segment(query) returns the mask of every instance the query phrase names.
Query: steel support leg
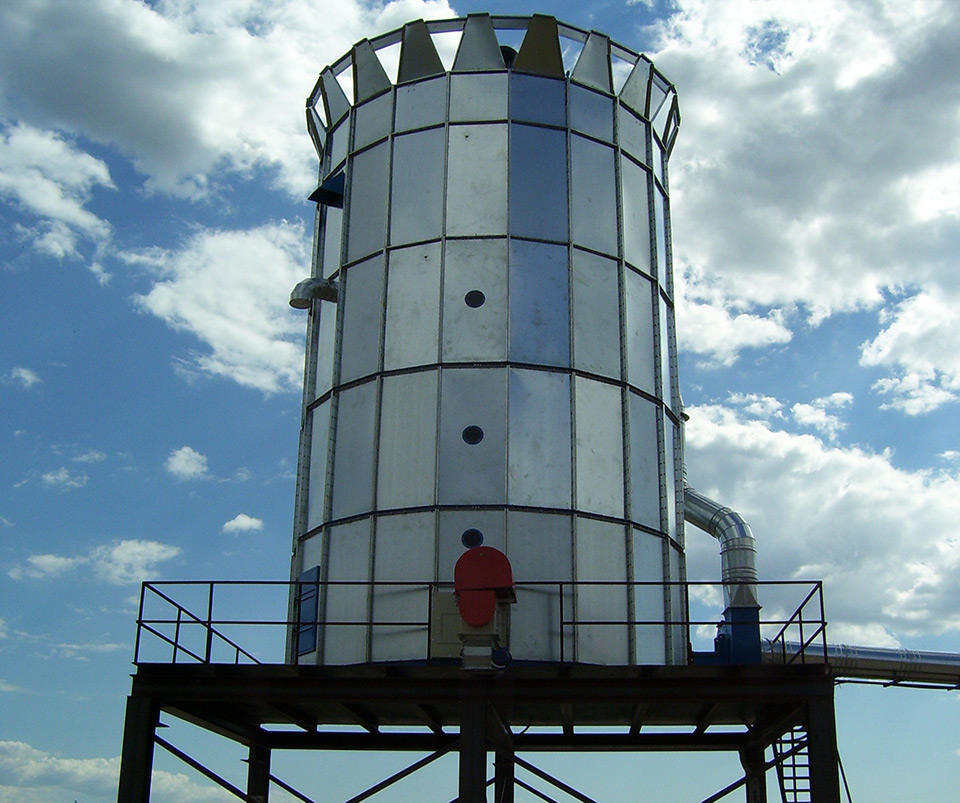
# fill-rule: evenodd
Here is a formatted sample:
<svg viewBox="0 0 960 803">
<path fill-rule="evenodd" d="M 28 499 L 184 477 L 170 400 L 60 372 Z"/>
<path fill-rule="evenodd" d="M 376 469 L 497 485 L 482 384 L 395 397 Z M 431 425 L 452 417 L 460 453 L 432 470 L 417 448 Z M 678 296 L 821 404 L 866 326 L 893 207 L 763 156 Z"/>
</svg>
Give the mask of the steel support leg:
<svg viewBox="0 0 960 803">
<path fill-rule="evenodd" d="M 819 803 L 840 803 L 840 785 L 833 689 L 831 685 L 830 695 L 811 697 L 808 702 L 807 729 L 811 798 Z"/>
<path fill-rule="evenodd" d="M 486 705 L 484 701 L 466 698 L 461 700 L 461 715 L 459 749 L 459 803 L 486 803 L 486 753 L 487 749 L 486 734 L 487 726 Z"/>
<path fill-rule="evenodd" d="M 498 749 L 495 756 L 495 794 L 494 799 L 495 803 L 514 803 L 514 793 L 515 761 L 513 751 Z"/>
<path fill-rule="evenodd" d="M 270 779 L 270 768 L 271 752 L 269 748 L 253 742 L 249 748 L 248 756 L 247 795 L 251 803 L 268 803 Z"/>
<path fill-rule="evenodd" d="M 150 799 L 155 730 L 159 721 L 159 708 L 151 698 L 134 694 L 127 698 L 117 799 L 119 803 L 149 803 Z"/>
<path fill-rule="evenodd" d="M 766 784 L 766 765 L 763 748 L 755 745 L 751 745 L 740 751 L 740 761 L 745 773 L 746 803 L 767 803 Z"/>
</svg>

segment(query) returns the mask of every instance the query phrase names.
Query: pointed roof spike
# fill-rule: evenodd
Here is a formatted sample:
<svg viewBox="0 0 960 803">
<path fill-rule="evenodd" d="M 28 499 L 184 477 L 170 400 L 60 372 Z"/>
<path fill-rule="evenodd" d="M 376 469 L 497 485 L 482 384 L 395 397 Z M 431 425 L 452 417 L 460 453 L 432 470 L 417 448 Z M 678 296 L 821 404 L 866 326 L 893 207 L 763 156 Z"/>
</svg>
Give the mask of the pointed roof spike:
<svg viewBox="0 0 960 803">
<path fill-rule="evenodd" d="M 355 103 L 359 103 L 372 97 L 391 87 L 391 83 L 369 40 L 365 39 L 355 45 L 352 51 L 352 57 L 354 69 L 354 89 Z"/>
<path fill-rule="evenodd" d="M 328 126 L 332 127 L 350 108 L 350 103 L 332 70 L 328 67 L 321 72 L 321 85 L 324 107 Z"/>
<path fill-rule="evenodd" d="M 483 70 L 503 70 L 505 66 L 499 43 L 489 13 L 468 15 L 452 69 L 455 72 Z"/>
<path fill-rule="evenodd" d="M 444 73 L 444 68 L 425 23 L 422 19 L 403 25 L 402 42 L 399 62 L 398 83 L 414 80 Z"/>
<path fill-rule="evenodd" d="M 612 76 L 609 38 L 602 34 L 595 32 L 590 32 L 572 73 L 572 78 L 585 85 L 612 94 Z"/>
<path fill-rule="evenodd" d="M 565 74 L 559 40 L 559 34 L 556 19 L 551 16 L 535 14 L 530 20 L 521 46 L 513 65 L 512 69 L 546 76 L 563 78 Z"/>
<path fill-rule="evenodd" d="M 326 141 L 326 130 L 319 115 L 313 107 L 306 108 L 306 119 L 308 132 L 312 140 L 319 159 L 322 160 Z"/>
<path fill-rule="evenodd" d="M 641 57 L 624 84 L 619 95 L 621 101 L 642 116 L 646 116 L 649 93 L 650 77 L 652 64 Z"/>
</svg>

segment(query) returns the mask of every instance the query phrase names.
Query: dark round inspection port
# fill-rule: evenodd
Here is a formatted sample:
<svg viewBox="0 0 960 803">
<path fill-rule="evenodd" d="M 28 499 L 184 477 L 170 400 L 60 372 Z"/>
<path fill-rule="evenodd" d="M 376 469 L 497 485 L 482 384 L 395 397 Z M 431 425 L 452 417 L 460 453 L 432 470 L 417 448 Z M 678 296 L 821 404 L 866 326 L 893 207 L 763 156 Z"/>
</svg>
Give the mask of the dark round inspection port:
<svg viewBox="0 0 960 803">
<path fill-rule="evenodd" d="M 461 536 L 461 543 L 467 548 L 473 548 L 479 546 L 483 543 L 483 535 L 481 531 L 475 528 L 471 528 L 464 531 Z"/>
<path fill-rule="evenodd" d="M 465 303 L 468 307 L 475 308 L 482 306 L 485 302 L 485 296 L 483 292 L 479 290 L 471 290 L 466 293 L 464 299 Z"/>
<path fill-rule="evenodd" d="M 483 431 L 479 426 L 472 425 L 465 428 L 462 433 L 462 438 L 464 442 L 470 445 L 475 445 L 480 443 L 483 439 L 484 435 Z"/>
</svg>

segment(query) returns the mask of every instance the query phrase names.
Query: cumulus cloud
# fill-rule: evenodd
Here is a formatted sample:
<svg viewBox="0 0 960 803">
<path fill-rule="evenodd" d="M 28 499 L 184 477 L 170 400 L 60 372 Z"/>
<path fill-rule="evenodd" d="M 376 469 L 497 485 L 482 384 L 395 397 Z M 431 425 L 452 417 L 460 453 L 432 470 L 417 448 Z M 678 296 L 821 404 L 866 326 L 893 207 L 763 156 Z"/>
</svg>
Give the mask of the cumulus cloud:
<svg viewBox="0 0 960 803">
<path fill-rule="evenodd" d="M 837 434 L 847 426 L 836 413 L 829 411 L 839 410 L 848 405 L 854 400 L 852 394 L 844 392 L 836 392 L 827 396 L 816 399 L 810 403 L 797 403 L 792 406 L 791 411 L 795 421 L 801 425 L 815 429 L 823 433 L 832 441 L 836 440 Z"/>
<path fill-rule="evenodd" d="M 65 758 L 37 749 L 26 743 L 15 741 L 0 741 L 0 800 L 21 803 L 45 803 L 51 800 L 85 799 L 110 800 L 115 798 L 121 758 Z M 154 770 L 151 799 L 161 803 L 220 803 L 235 799 L 223 790 L 200 787 L 183 774 Z"/>
<path fill-rule="evenodd" d="M 127 254 L 126 260 L 142 264 L 157 277 L 150 291 L 136 299 L 141 308 L 164 320 L 172 329 L 191 333 L 203 344 L 205 351 L 182 358 L 185 369 L 232 380 L 242 385 L 270 392 L 299 387 L 302 377 L 303 318 L 292 311 L 287 304 L 289 291 L 308 272 L 307 233 L 302 224 L 279 222 L 247 230 L 231 231 L 201 230 L 179 252 Z"/>
<path fill-rule="evenodd" d="M 111 225 L 86 208 L 96 187 L 115 188 L 105 163 L 84 152 L 53 131 L 40 129 L 22 122 L 9 126 L 0 125 L 0 197 L 12 202 L 36 222 L 26 226 L 18 225 L 18 231 L 30 240 L 36 250 L 59 259 L 79 257 L 80 243 L 85 241 L 97 245 L 105 243 L 111 235 Z"/>
<path fill-rule="evenodd" d="M 226 533 L 230 533 L 252 531 L 259 531 L 263 529 L 263 520 L 241 513 L 223 525 L 222 532 Z"/>
<path fill-rule="evenodd" d="M 749 394 L 733 393 L 728 398 L 729 403 L 741 406 L 743 411 L 755 417 L 766 418 L 774 417 L 783 418 L 783 403 L 774 397 L 755 393 Z"/>
<path fill-rule="evenodd" d="M 684 122 L 669 166 L 675 267 L 688 300 L 680 306 L 678 333 L 684 347 L 703 355 L 706 363 L 729 365 L 744 348 L 786 342 L 796 326 L 817 323 L 838 312 L 876 308 L 902 288 L 954 287 L 960 223 L 953 177 L 960 174 L 960 87 L 954 77 L 960 69 L 960 17 L 954 4 L 933 0 L 907 4 L 884 2 L 793 3 L 786 0 L 744 0 L 735 4 L 677 0 L 673 13 L 655 30 L 654 62 L 677 85 Z M 919 374 L 897 362 L 903 351 L 881 363 L 894 369 L 894 383 L 877 386 L 903 408 L 926 409 L 954 392 L 952 363 L 933 358 L 933 373 Z M 874 352 L 906 326 L 907 308 L 899 308 Z M 933 137 L 917 137 L 917 131 L 937 132 Z M 956 342 L 956 325 L 945 342 Z"/>
<path fill-rule="evenodd" d="M 181 551 L 179 547 L 146 540 L 137 540 L 132 539 L 98 547 L 90 553 L 89 560 L 97 576 L 113 584 L 121 584 L 138 583 L 155 575 L 157 571 L 157 564 L 167 561 L 179 555 Z"/>
<path fill-rule="evenodd" d="M 303 125 L 303 101 L 320 69 L 365 36 L 419 17 L 436 18 L 455 16 L 446 1 L 403 0 L 385 5 L 348 0 L 280 0 L 267 4 L 253 0 L 224 3 L 200 3 L 171 0 L 157 4 L 95 0 L 79 3 L 68 0 L 29 1 L 0 7 L 0 70 L 4 74 L 6 102 L 20 118 L 77 132 L 91 139 L 114 144 L 130 156 L 155 189 L 192 197 L 208 194 L 223 169 L 248 175 L 256 167 L 271 169 L 277 184 L 301 198 L 308 190 L 315 158 Z"/>
<path fill-rule="evenodd" d="M 156 575 L 158 564 L 168 561 L 181 553 L 181 548 L 149 540 L 130 539 L 95 547 L 84 555 L 67 556 L 51 554 L 29 555 L 24 564 L 13 567 L 7 575 L 15 580 L 56 578 L 79 567 L 90 567 L 98 579 L 114 584 L 121 585 L 140 582 Z"/>
<path fill-rule="evenodd" d="M 861 346 L 861 365 L 891 368 L 895 375 L 882 378 L 875 383 L 874 389 L 890 400 L 883 406 L 899 409 L 911 415 L 927 412 L 957 399 L 960 386 L 960 292 L 948 293 L 936 288 L 930 288 L 883 310 L 880 320 L 884 328 L 878 335 Z"/>
<path fill-rule="evenodd" d="M 852 642 L 858 633 L 889 644 L 902 635 L 960 630 L 960 541 L 951 524 L 960 513 L 960 478 L 924 471 L 906 471 L 893 466 L 891 455 L 835 446 L 814 435 L 789 433 L 768 421 L 745 416 L 741 411 L 721 404 L 688 407 L 690 418 L 686 430 L 686 461 L 690 484 L 738 511 L 750 522 L 757 538 L 760 578 L 823 578 L 831 630 L 836 629 Z M 718 560 L 715 543 L 690 529 L 686 538 L 691 578 L 716 577 Z"/>
<path fill-rule="evenodd" d="M 207 473 L 207 457 L 188 446 L 184 446 L 171 452 L 165 464 L 166 470 L 175 477 L 183 480 L 198 479 L 204 477 Z"/>
</svg>

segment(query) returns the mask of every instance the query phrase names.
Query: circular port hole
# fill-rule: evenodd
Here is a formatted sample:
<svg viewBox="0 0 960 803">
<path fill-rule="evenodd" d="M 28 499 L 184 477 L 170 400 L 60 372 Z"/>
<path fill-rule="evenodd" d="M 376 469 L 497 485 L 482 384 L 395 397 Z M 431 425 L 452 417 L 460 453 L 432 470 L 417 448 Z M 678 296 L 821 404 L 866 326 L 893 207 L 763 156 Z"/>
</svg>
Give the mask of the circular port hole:
<svg viewBox="0 0 960 803">
<path fill-rule="evenodd" d="M 467 306 L 473 308 L 477 308 L 481 306 L 485 303 L 485 296 L 483 292 L 479 290 L 471 290 L 465 294 L 464 301 Z"/>
<path fill-rule="evenodd" d="M 483 439 L 484 435 L 483 431 L 479 426 L 472 425 L 465 428 L 462 433 L 462 438 L 464 442 L 470 445 L 475 445 L 480 443 Z"/>
<path fill-rule="evenodd" d="M 461 536 L 461 542 L 467 549 L 479 546 L 483 543 L 483 535 L 481 531 L 475 528 L 471 528 L 464 531 Z"/>
</svg>

